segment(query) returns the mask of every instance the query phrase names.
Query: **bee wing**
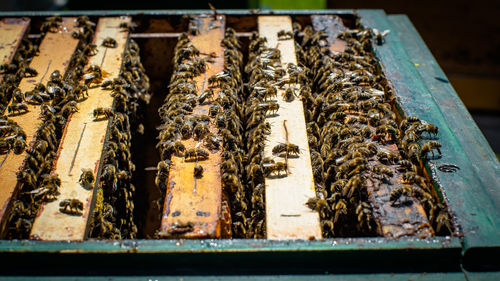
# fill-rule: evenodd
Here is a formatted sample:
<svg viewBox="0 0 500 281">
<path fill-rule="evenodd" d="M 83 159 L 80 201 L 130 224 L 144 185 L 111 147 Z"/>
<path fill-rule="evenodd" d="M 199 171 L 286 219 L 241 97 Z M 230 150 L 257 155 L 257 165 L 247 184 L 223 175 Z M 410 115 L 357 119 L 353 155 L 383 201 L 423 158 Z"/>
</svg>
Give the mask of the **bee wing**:
<svg viewBox="0 0 500 281">
<path fill-rule="evenodd" d="M 385 30 L 380 34 L 384 37 L 391 32 L 389 31 L 391 30 Z"/>
</svg>

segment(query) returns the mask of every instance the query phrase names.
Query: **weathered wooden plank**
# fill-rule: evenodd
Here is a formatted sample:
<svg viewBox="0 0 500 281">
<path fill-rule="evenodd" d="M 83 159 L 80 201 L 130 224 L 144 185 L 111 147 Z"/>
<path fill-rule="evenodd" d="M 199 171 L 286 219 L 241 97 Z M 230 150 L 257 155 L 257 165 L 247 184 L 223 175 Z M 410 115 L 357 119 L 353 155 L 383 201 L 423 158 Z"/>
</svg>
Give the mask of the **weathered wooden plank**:
<svg viewBox="0 0 500 281">
<path fill-rule="evenodd" d="M 389 199 L 391 191 L 403 185 L 402 174 L 396 171 L 396 165 L 392 165 L 391 169 L 395 173 L 389 180 L 387 184 L 383 184 L 369 176 L 367 182 L 367 189 L 370 201 L 374 210 L 374 216 L 379 234 L 385 237 L 417 236 L 422 238 L 432 236 L 434 233 L 429 223 L 424 209 L 418 200 L 414 198 L 407 198 L 412 203 L 401 206 L 394 206 Z M 328 35 L 329 49 L 333 52 L 343 52 L 347 46 L 345 41 L 337 38 L 340 33 L 347 30 L 338 17 L 330 15 L 322 16 L 311 16 L 313 26 L 316 31 L 325 31 Z M 377 143 L 379 150 L 393 153 L 400 156 L 397 145 L 393 143 Z M 367 163 L 371 167 L 384 164 L 377 160 L 372 160 Z M 375 128 L 369 125 L 373 134 L 375 134 Z M 353 112 L 354 116 L 358 116 L 359 113 Z"/>
<path fill-rule="evenodd" d="M 215 238 L 220 237 L 220 219 L 222 195 L 221 172 L 220 166 L 221 162 L 221 151 L 209 151 L 210 156 L 207 160 L 186 162 L 183 157 L 172 156 L 171 165 L 161 225 L 159 236 L 164 237 L 207 238 Z M 225 24 L 225 17 L 219 15 L 215 21 L 213 17 L 197 17 L 199 34 L 190 37 L 193 44 L 202 54 L 216 53 L 215 63 L 210 63 L 205 73 L 195 78 L 200 95 L 208 86 L 207 78 L 224 70 L 224 49 L 220 43 L 224 38 Z M 174 235 L 169 231 L 178 224 L 183 225 L 192 223 L 193 229 L 181 235 Z M 208 115 L 210 104 L 196 106 L 193 111 L 194 115 L 200 114 Z M 203 166 L 203 177 L 195 178 L 193 172 L 196 164 Z M 181 140 L 187 149 L 196 147 L 198 142 L 192 139 Z M 210 121 L 209 129 L 213 134 L 217 134 L 217 128 Z M 219 27 L 211 28 L 214 24 Z"/>
<path fill-rule="evenodd" d="M 57 161 L 53 172 L 58 175 L 62 182 L 57 199 L 42 205 L 36 218 L 30 235 L 30 239 L 47 240 L 62 240 L 81 241 L 87 237 L 89 219 L 96 189 L 85 189 L 79 182 L 82 169 L 92 169 L 95 176 L 100 166 L 100 161 L 109 120 L 94 120 L 93 113 L 94 109 L 99 107 L 110 108 L 114 102 L 110 90 L 104 90 L 100 87 L 94 87 L 88 90 L 88 98 L 78 104 L 78 112 L 73 113 L 69 118 L 59 148 Z M 99 18 L 95 33 L 94 42 L 97 46 L 97 54 L 89 58 L 88 65 L 99 65 L 107 79 L 117 78 L 120 73 L 123 57 L 127 43 L 129 33 L 119 27 L 122 22 L 130 22 L 130 17 Z M 77 199 L 83 202 L 83 210 L 81 215 L 75 216 L 60 212 L 59 203 L 66 199 Z M 102 46 L 103 40 L 109 37 L 115 39 L 117 44 L 113 49 Z"/>
<path fill-rule="evenodd" d="M 322 239 L 318 213 L 311 210 L 305 204 L 308 199 L 316 196 L 313 176 L 302 101 L 298 98 L 291 102 L 287 102 L 282 99 L 283 90 L 278 89 L 278 97 L 277 101 L 280 106 L 276 116 L 265 119 L 271 124 L 271 132 L 265 143 L 264 156 L 274 158 L 272 148 L 279 144 L 288 142 L 299 146 L 300 150 L 299 157 L 288 159 L 288 175 L 284 177 L 265 178 L 266 222 L 267 238 L 272 240 L 289 239 Z M 267 38 L 267 46 L 279 48 L 281 55 L 281 63 L 285 65 L 290 63 L 297 64 L 294 43 L 293 39 L 278 41 L 278 32 L 282 30 L 292 31 L 292 25 L 290 16 L 259 16 L 258 21 L 259 36 Z M 286 159 L 275 159 L 280 162 Z M 291 87 L 299 87 L 292 84 Z"/>
<path fill-rule="evenodd" d="M 30 18 L 5 18 L 0 21 L 0 65 L 11 63 L 17 50 L 19 46 L 26 34 L 29 28 L 30 22 Z M 3 77 L 3 74 L 0 74 L 0 81 Z"/>
<path fill-rule="evenodd" d="M 29 91 L 33 89 L 36 83 L 46 83 L 50 75 L 54 70 L 58 70 L 63 74 L 65 73 L 72 57 L 72 56 L 78 45 L 79 41 L 71 36 L 71 33 L 74 29 L 74 22 L 75 18 L 64 18 L 59 31 L 55 33 L 47 33 L 45 37 L 42 41 L 39 48 L 39 55 L 34 57 L 30 64 L 31 67 L 37 70 L 38 75 L 34 77 L 27 77 L 22 79 L 18 88 L 23 92 Z M 5 221 L 3 217 L 9 205 L 10 199 L 15 195 L 19 188 L 16 175 L 28 153 L 15 154 L 10 152 L 5 155 L 0 155 L 0 177 L 2 184 L 0 191 L 0 217 L 2 221 L 2 226 Z M 27 137 L 26 142 L 29 147 L 34 140 L 37 129 L 41 126 L 42 122 L 40 115 L 39 105 L 27 104 L 28 112 L 8 117 L 16 122 L 23 129 Z"/>
</svg>

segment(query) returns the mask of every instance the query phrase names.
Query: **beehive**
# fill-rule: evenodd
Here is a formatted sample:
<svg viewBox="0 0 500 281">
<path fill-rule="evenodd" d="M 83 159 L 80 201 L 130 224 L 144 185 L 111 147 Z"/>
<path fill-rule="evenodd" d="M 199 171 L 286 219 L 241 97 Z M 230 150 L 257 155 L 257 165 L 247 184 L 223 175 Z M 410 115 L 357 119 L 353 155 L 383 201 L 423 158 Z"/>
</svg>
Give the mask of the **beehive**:
<svg viewBox="0 0 500 281">
<path fill-rule="evenodd" d="M 86 269 L 86 260 L 105 258 L 92 268 L 101 273 L 120 265 L 138 265 L 159 272 L 156 266 L 167 261 L 183 273 L 187 259 L 202 272 L 221 269 L 222 261 L 241 269 L 269 267 L 283 273 L 298 265 L 305 269 L 292 272 L 345 271 L 407 271 L 419 259 L 418 271 L 459 271 L 460 262 L 471 269 L 496 262 L 479 259 L 484 252 L 498 251 L 497 178 L 498 164 L 487 144 L 442 73 L 406 19 L 376 11 L 280 12 L 267 14 L 215 11 L 191 14 L 176 12 L 118 14 L 68 14 L 61 17 L 35 14 L 27 19 L 11 15 L 1 21 L 5 112 L 2 123 L 17 128 L 3 134 L 6 145 L 2 150 L 0 172 L 2 184 L 2 254 L 9 258 L 11 273 L 22 269 L 20 259 L 38 259 L 33 272 L 48 272 L 47 262 L 36 258 L 45 253 L 59 269 L 68 264 L 73 272 Z M 16 86 L 24 97 L 18 98 Z M 355 253 L 356 259 L 344 259 Z M 372 258 L 382 254 L 385 260 Z M 106 259 L 112 253 L 117 259 Z"/>
</svg>

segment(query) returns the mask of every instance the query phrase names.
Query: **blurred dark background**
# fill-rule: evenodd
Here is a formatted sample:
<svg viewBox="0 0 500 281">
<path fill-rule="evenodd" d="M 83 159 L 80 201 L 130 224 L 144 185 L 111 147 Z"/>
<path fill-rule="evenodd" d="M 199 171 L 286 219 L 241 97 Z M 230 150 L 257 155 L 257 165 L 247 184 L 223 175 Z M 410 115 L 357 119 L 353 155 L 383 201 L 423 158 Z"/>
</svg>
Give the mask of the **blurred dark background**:
<svg viewBox="0 0 500 281">
<path fill-rule="evenodd" d="M 383 9 L 388 14 L 406 14 L 410 19 L 441 66 L 459 95 L 471 113 L 497 154 L 500 153 L 500 22 L 500 1 L 475 0 L 477 1 L 450 0 L 438 1 L 422 0 L 418 1 L 346 0 L 294 0 L 290 1 L 280 0 L 248 0 L 244 1 L 213 0 L 209 1 L 218 9 L 328 9 Z M 0 0 L 0 9 L 4 11 L 15 10 L 112 10 L 145 9 L 208 9 L 207 1 L 190 0 L 180 1 L 137 0 L 133 1 L 101 0 Z"/>
</svg>

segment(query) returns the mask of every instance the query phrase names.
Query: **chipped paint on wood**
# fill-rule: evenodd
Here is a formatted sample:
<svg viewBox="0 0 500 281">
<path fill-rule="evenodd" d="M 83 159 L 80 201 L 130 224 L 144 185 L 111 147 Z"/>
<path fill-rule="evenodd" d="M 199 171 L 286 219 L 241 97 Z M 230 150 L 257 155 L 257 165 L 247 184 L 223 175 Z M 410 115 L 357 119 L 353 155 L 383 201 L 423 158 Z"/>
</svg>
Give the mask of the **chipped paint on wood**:
<svg viewBox="0 0 500 281">
<path fill-rule="evenodd" d="M 221 161 L 221 150 L 216 151 L 209 151 L 210 156 L 207 160 L 186 162 L 183 157 L 172 156 L 162 220 L 159 235 L 163 237 L 208 238 L 217 238 L 221 236 L 220 219 L 222 196 L 221 171 L 220 167 Z M 224 70 L 224 49 L 220 43 L 224 38 L 225 26 L 225 17 L 218 15 L 215 24 L 218 28 L 214 28 L 213 17 L 197 17 L 199 34 L 190 37 L 193 44 L 203 55 L 215 52 L 217 56 L 214 63 L 209 63 L 206 72 L 194 78 L 200 94 L 208 87 L 208 78 Z M 168 231 L 176 224 L 184 225 L 189 223 L 193 224 L 192 231 L 175 235 Z M 194 115 L 208 115 L 210 105 L 198 105 L 193 110 Z M 199 143 L 192 138 L 181 141 L 187 149 L 194 148 Z M 196 164 L 203 166 L 203 177 L 195 178 L 193 172 Z M 217 134 L 217 129 L 211 121 L 208 127 L 211 133 Z M 214 88 L 214 99 L 218 97 Z"/>
</svg>

